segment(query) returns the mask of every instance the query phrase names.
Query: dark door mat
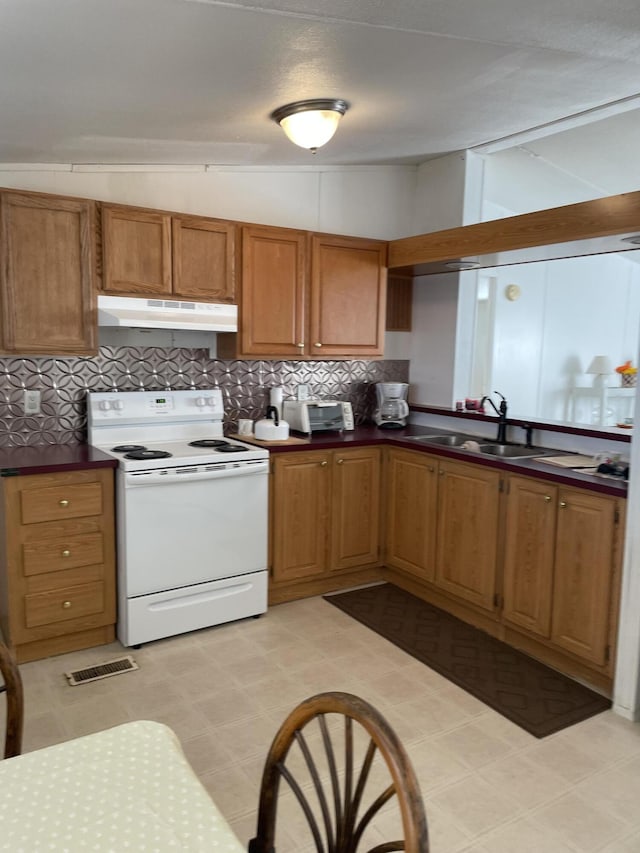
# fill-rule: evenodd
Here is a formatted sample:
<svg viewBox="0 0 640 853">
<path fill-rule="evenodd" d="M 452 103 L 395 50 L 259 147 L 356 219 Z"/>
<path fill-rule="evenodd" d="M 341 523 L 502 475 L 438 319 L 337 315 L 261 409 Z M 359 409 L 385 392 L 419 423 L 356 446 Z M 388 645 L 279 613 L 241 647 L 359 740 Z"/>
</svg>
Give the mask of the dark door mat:
<svg viewBox="0 0 640 853">
<path fill-rule="evenodd" d="M 393 643 L 538 738 L 544 737 L 610 708 L 610 700 L 440 609 L 391 584 L 385 584 L 324 596 L 326 600 Z"/>
</svg>

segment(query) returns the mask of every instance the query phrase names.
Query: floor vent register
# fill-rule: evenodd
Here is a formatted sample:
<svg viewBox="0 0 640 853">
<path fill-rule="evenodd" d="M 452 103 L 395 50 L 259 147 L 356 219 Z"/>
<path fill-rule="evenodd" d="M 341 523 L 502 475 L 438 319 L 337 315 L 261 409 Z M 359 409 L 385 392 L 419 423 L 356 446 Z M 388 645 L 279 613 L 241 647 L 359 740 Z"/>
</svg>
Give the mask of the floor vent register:
<svg viewBox="0 0 640 853">
<path fill-rule="evenodd" d="M 126 656 L 82 669 L 66 672 L 65 675 L 70 685 L 75 686 L 102 679 L 115 675 L 139 669 L 138 666 L 131 656 Z"/>
</svg>

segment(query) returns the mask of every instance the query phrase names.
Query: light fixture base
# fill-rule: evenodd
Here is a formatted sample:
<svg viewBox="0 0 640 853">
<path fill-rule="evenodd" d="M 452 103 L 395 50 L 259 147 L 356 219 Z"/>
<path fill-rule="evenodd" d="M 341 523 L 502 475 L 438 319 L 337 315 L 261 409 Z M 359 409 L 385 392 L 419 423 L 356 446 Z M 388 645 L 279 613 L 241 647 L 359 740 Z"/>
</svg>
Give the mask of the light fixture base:
<svg viewBox="0 0 640 853">
<path fill-rule="evenodd" d="M 341 99 L 308 99 L 290 103 L 278 108 L 271 113 L 272 120 L 279 124 L 289 139 L 295 144 L 313 152 L 330 140 L 336 131 L 339 120 L 349 108 L 349 104 Z"/>
</svg>

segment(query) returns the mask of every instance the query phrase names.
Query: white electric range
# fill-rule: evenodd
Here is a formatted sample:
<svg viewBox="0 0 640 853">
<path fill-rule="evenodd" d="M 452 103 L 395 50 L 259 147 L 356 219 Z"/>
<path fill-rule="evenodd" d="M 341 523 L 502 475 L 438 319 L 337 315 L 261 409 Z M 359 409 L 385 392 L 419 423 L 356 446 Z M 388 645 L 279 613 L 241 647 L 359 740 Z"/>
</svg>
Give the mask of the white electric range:
<svg viewBox="0 0 640 853">
<path fill-rule="evenodd" d="M 171 391 L 93 392 L 87 394 L 88 442 L 119 460 L 116 475 L 116 503 L 118 572 L 118 639 L 127 646 L 263 613 L 267 606 L 268 450 L 223 437 L 223 398 L 219 389 Z"/>
</svg>

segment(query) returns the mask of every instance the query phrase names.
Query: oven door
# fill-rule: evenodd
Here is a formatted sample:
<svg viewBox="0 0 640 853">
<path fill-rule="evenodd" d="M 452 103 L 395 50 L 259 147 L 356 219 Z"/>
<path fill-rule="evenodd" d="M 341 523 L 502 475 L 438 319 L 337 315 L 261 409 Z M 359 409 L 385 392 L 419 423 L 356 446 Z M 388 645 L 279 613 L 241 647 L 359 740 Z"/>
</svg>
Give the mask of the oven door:
<svg viewBox="0 0 640 853">
<path fill-rule="evenodd" d="M 268 508 L 268 461 L 240 463 L 237 467 L 196 466 L 188 469 L 166 469 L 153 471 L 119 472 L 118 541 L 120 593 L 128 598 L 181 588 L 215 580 L 239 576 L 267 569 Z"/>
</svg>

